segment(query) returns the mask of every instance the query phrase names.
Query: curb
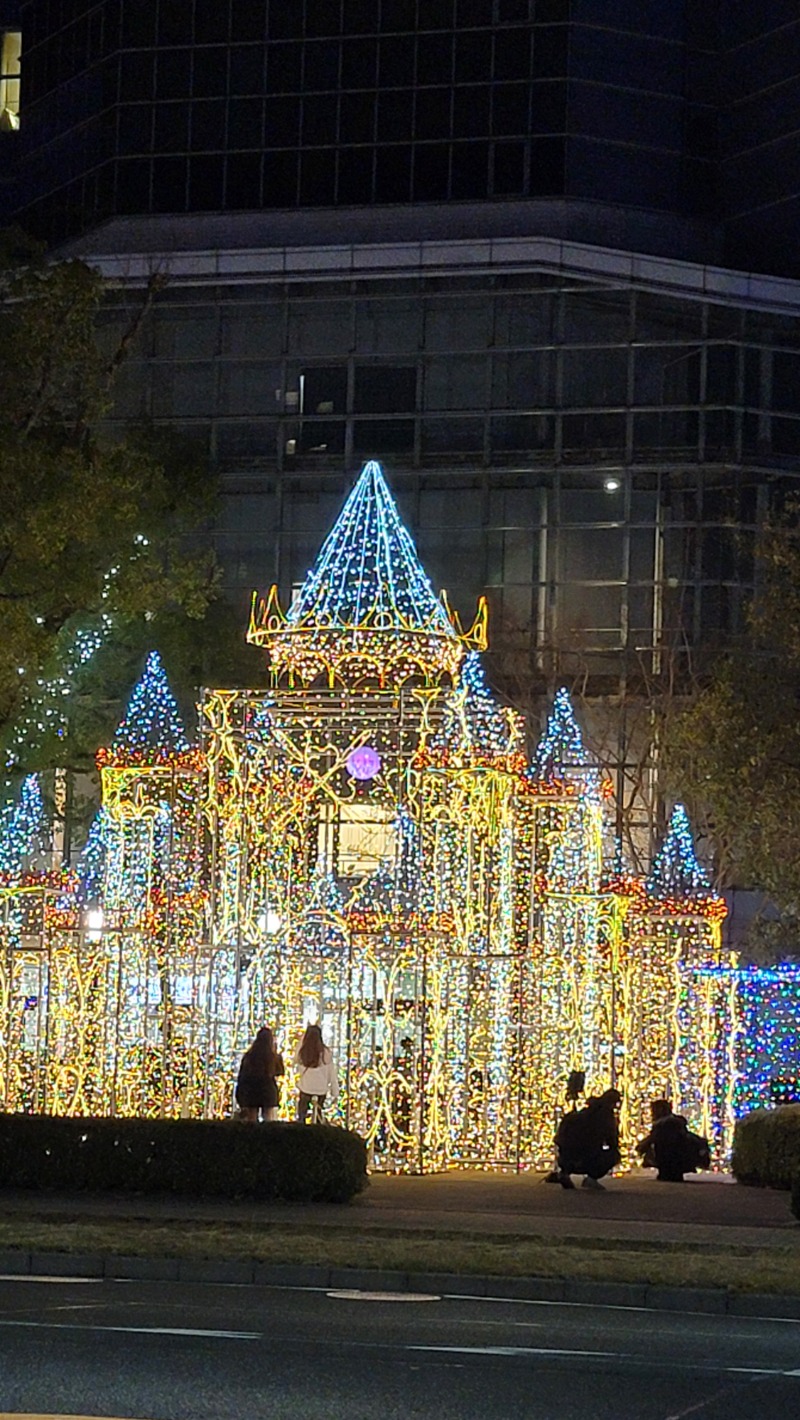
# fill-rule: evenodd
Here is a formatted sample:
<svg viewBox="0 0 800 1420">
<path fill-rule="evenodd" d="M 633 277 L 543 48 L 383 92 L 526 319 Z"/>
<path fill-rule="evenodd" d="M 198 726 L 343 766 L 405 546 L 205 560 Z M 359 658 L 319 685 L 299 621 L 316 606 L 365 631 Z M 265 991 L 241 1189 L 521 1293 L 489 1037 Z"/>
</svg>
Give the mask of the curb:
<svg viewBox="0 0 800 1420">
<path fill-rule="evenodd" d="M 706 1314 L 800 1320 L 800 1296 L 732 1292 L 721 1288 L 686 1288 L 658 1285 L 547 1278 L 395 1271 L 267 1263 L 243 1260 L 210 1260 L 9 1250 L 0 1252 L 0 1277 L 32 1276 L 210 1284 L 413 1292 L 427 1291 L 455 1297 L 486 1298 Z"/>
</svg>

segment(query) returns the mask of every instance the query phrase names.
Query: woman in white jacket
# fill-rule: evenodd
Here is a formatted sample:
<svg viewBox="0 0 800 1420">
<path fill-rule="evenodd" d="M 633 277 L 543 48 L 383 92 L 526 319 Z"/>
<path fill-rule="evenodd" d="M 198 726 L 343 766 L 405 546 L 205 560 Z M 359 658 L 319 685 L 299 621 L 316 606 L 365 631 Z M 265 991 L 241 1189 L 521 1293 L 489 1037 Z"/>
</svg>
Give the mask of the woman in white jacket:
<svg viewBox="0 0 800 1420">
<path fill-rule="evenodd" d="M 314 1102 L 312 1119 L 320 1119 L 327 1096 L 335 1103 L 338 1096 L 338 1076 L 332 1052 L 324 1043 L 320 1025 L 308 1024 L 295 1058 L 295 1064 L 299 1072 L 298 1122 L 305 1123 L 310 1105 Z"/>
</svg>

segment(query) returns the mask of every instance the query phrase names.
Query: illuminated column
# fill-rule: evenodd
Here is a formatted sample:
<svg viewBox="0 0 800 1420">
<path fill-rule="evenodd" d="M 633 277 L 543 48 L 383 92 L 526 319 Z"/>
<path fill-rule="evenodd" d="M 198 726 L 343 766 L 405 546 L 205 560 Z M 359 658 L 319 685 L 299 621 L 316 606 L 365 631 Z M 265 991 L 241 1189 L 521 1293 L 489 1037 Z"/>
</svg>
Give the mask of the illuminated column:
<svg viewBox="0 0 800 1420">
<path fill-rule="evenodd" d="M 7 804 L 0 815 L 0 1109 L 33 1111 L 47 1108 L 45 1065 L 49 987 L 46 911 L 60 877 L 41 870 L 49 860 L 49 824 L 37 775 L 29 775 L 22 781 L 16 798 Z"/>
<path fill-rule="evenodd" d="M 107 1068 L 111 1077 L 112 1110 L 119 1113 L 172 1114 L 202 1111 L 206 1097 L 207 951 L 204 945 L 204 895 L 201 874 L 201 815 L 204 798 L 204 760 L 188 740 L 157 652 L 152 652 L 110 748 L 97 752 L 103 791 L 105 861 L 102 886 L 103 942 L 108 968 L 109 1009 L 114 1019 L 114 1034 L 108 1039 Z"/>
<path fill-rule="evenodd" d="M 298 593 L 284 614 L 275 588 L 254 605 L 247 639 L 268 649 L 270 663 L 269 754 L 260 759 L 253 736 L 223 727 L 235 718 L 233 707 L 213 707 L 219 753 L 210 745 L 212 807 L 218 821 L 217 860 L 222 861 L 222 830 L 241 846 L 248 863 L 274 860 L 270 845 L 277 845 L 286 906 L 279 940 L 257 948 L 258 972 L 279 982 L 280 1012 L 291 1029 L 313 960 L 303 943 L 311 919 L 310 880 L 321 857 L 341 893 L 341 934 L 348 958 L 344 985 L 332 958 L 320 973 L 319 1003 L 339 1002 L 330 1026 L 344 1043 L 343 1116 L 366 1134 L 377 1167 L 438 1168 L 451 1157 L 452 1074 L 468 1067 L 451 1052 L 448 1031 L 464 1000 L 454 992 L 453 962 L 473 948 L 485 959 L 507 930 L 501 903 L 512 894 L 495 862 L 503 856 L 486 781 L 494 770 L 491 750 L 472 753 L 462 722 L 468 712 L 485 730 L 498 715 L 474 662 L 460 675 L 466 652 L 486 647 L 486 609 L 483 603 L 469 632 L 433 590 L 378 464 L 370 461 L 363 469 Z M 252 872 L 240 858 L 238 891 L 229 888 L 213 913 L 246 937 Z M 451 699 L 458 724 L 456 760 L 446 765 L 448 746 L 431 747 Z M 455 871 L 445 887 L 435 876 L 444 851 Z M 487 1037 L 499 1029 L 489 995 L 480 996 L 489 1013 Z M 259 795 L 269 812 L 252 812 Z M 466 781 L 479 765 L 479 780 Z"/>
<path fill-rule="evenodd" d="M 453 692 L 444 698 L 441 728 L 425 746 L 421 809 L 431 853 L 425 879 L 438 913 L 451 926 L 441 937 L 447 960 L 446 1052 L 449 1149 L 452 1161 L 470 1164 L 517 1163 L 520 1157 L 520 1113 L 526 1098 L 519 1070 L 520 1017 L 519 984 L 521 957 L 527 935 L 519 936 L 515 890 L 516 824 L 516 786 L 524 765 L 521 722 L 513 712 L 499 708 L 487 684 L 477 655 L 469 652 Z"/>
<path fill-rule="evenodd" d="M 527 783 L 532 815 L 531 872 L 534 996 L 530 1006 L 534 1027 L 535 1150 L 541 1164 L 552 1160 L 554 1135 L 563 1102 L 566 1079 L 572 1070 L 585 1070 L 589 1093 L 608 1088 L 611 1062 L 605 1050 L 611 975 L 600 942 L 603 801 L 607 791 L 598 769 L 587 756 L 566 690 L 559 691 Z"/>
<path fill-rule="evenodd" d="M 640 926 L 643 951 L 650 956 L 660 984 L 659 995 L 670 992 L 664 1018 L 670 1023 L 667 1033 L 646 1019 L 647 979 L 643 980 L 638 1031 L 643 1059 L 642 1086 L 669 1097 L 675 1110 L 686 1115 L 690 1127 L 708 1137 L 714 1157 L 721 1162 L 729 1148 L 733 1119 L 733 1101 L 738 1028 L 735 981 L 728 969 L 736 964 L 734 955 L 721 950 L 721 925 L 726 913 L 724 901 L 713 889 L 707 872 L 697 859 L 688 818 L 683 805 L 674 806 L 669 829 L 646 884 L 648 898 Z"/>
</svg>

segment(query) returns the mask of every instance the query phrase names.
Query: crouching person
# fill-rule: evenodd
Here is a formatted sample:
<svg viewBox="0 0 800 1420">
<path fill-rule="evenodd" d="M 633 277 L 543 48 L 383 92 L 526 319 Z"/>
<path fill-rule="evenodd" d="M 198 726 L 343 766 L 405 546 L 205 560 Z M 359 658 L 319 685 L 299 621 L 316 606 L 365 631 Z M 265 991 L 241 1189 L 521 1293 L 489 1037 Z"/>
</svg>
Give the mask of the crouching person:
<svg viewBox="0 0 800 1420">
<path fill-rule="evenodd" d="M 584 1108 L 564 1115 L 557 1131 L 556 1140 L 558 1159 L 559 1181 L 565 1189 L 574 1188 L 571 1174 L 584 1174 L 582 1187 L 602 1192 L 604 1186 L 598 1181 L 611 1171 L 620 1161 L 617 1110 L 621 1102 L 621 1094 L 612 1088 L 601 1096 L 590 1099 Z"/>
<path fill-rule="evenodd" d="M 708 1142 L 705 1138 L 690 1131 L 686 1119 L 674 1113 L 669 1102 L 663 1098 L 651 1102 L 651 1130 L 636 1146 L 645 1167 L 656 1167 L 658 1181 L 683 1182 L 685 1173 L 710 1167 L 710 1158 Z"/>
</svg>

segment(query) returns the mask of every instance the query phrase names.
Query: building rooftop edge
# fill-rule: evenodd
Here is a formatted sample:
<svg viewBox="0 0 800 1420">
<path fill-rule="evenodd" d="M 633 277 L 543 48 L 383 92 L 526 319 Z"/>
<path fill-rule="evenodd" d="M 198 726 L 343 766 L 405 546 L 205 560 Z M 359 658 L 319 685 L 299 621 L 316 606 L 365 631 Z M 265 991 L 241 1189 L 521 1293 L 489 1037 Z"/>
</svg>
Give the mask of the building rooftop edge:
<svg viewBox="0 0 800 1420">
<path fill-rule="evenodd" d="M 729 268 L 539 236 L 523 236 L 382 242 L 362 242 L 293 246 L 217 247 L 182 249 L 167 245 L 160 249 L 135 245 L 136 229 L 126 234 L 115 221 L 108 228 L 108 250 L 98 251 L 78 240 L 58 250 L 57 257 L 85 259 L 115 285 L 138 285 L 158 270 L 182 284 L 257 283 L 273 280 L 299 281 L 457 274 L 497 274 L 518 270 L 639 288 L 694 299 L 794 314 L 800 309 L 800 280 L 735 270 Z"/>
</svg>

